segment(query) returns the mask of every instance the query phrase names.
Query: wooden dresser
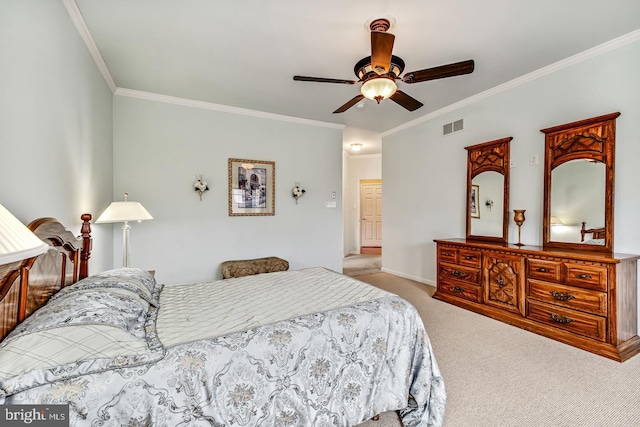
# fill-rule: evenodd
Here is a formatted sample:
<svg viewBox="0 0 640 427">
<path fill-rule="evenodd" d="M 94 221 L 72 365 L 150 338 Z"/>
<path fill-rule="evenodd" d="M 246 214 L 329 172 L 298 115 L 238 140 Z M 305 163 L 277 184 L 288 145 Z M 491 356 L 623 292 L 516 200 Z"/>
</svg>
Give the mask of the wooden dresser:
<svg viewBox="0 0 640 427">
<path fill-rule="evenodd" d="M 435 240 L 437 247 L 437 289 L 435 298 L 614 360 L 623 361 L 640 352 L 640 339 L 637 334 L 637 265 L 638 255 L 611 254 L 545 249 L 535 246 L 526 246 L 459 239 Z"/>
</svg>

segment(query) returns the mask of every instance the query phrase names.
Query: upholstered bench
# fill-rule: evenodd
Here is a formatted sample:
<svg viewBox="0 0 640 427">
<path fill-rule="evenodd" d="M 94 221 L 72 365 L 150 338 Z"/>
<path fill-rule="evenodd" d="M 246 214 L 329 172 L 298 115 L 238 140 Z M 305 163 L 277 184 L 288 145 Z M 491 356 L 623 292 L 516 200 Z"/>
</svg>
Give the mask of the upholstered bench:
<svg viewBox="0 0 640 427">
<path fill-rule="evenodd" d="M 264 258 L 247 260 L 232 260 L 223 262 L 221 265 L 222 274 L 225 279 L 230 278 L 248 276 L 263 273 L 275 272 L 288 270 L 290 264 L 286 260 L 276 257 L 268 257 Z"/>
</svg>

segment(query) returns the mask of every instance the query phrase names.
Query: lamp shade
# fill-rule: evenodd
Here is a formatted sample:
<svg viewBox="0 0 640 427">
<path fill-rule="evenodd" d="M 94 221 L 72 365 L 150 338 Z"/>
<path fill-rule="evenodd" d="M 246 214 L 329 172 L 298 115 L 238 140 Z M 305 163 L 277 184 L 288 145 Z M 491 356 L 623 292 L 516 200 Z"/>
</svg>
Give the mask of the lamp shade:
<svg viewBox="0 0 640 427">
<path fill-rule="evenodd" d="M 553 226 L 554 225 L 564 225 L 564 224 L 559 218 L 555 216 L 551 216 L 550 220 L 550 224 Z"/>
<path fill-rule="evenodd" d="M 153 218 L 145 208 L 138 202 L 127 200 L 127 193 L 125 193 L 125 201 L 113 202 L 109 205 L 96 221 L 96 223 L 113 223 L 129 221 L 137 221 L 152 220 Z"/>
<path fill-rule="evenodd" d="M 138 202 L 132 201 L 128 201 L 128 194 L 124 192 L 124 201 L 118 202 L 112 202 L 100 216 L 95 223 L 112 223 L 121 222 L 125 223 L 122 227 L 123 233 L 123 267 L 129 267 L 129 233 L 130 227 L 128 221 L 137 221 L 152 220 L 153 218 L 145 208 Z"/>
<path fill-rule="evenodd" d="M 378 101 L 378 103 L 382 100 L 390 97 L 397 91 L 397 85 L 391 78 L 385 77 L 377 77 L 366 81 L 361 88 L 362 95 L 369 99 Z"/>
<path fill-rule="evenodd" d="M 0 265 L 8 264 L 37 256 L 47 251 L 49 247 L 6 209 L 0 203 Z"/>
</svg>

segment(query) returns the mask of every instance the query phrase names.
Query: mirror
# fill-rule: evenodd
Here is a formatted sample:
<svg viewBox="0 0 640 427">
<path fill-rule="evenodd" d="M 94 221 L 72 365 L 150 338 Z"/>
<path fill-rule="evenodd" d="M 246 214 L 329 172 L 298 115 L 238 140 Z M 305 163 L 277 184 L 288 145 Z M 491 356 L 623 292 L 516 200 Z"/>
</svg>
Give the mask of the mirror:
<svg viewBox="0 0 640 427">
<path fill-rule="evenodd" d="M 543 243 L 545 247 L 572 249 L 588 251 L 611 252 L 613 247 L 613 195 L 615 120 L 620 113 L 611 114 L 542 130 L 545 134 L 545 174 L 543 232 Z"/>
<path fill-rule="evenodd" d="M 604 228 L 605 222 L 606 168 L 605 164 L 585 159 L 580 159 L 567 162 L 555 168 L 551 174 L 550 225 L 550 241 L 604 245 L 604 238 L 596 238 L 598 234 L 595 230 Z M 582 227 L 594 230 L 589 233 L 582 233 Z"/>
<path fill-rule="evenodd" d="M 508 137 L 464 148 L 468 151 L 467 174 L 467 204 L 466 227 L 467 239 L 507 242 L 509 205 L 508 201 L 509 189 L 509 144 L 512 138 Z"/>
</svg>

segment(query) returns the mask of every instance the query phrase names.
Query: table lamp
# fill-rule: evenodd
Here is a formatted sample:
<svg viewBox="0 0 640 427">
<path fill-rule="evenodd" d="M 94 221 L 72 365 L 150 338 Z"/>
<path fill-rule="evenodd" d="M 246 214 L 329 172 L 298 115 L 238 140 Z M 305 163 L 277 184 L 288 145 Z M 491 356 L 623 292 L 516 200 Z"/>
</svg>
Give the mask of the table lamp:
<svg viewBox="0 0 640 427">
<path fill-rule="evenodd" d="M 129 253 L 129 233 L 130 227 L 128 221 L 137 221 L 137 222 L 154 219 L 145 208 L 138 202 L 128 200 L 128 194 L 124 192 L 124 201 L 112 202 L 96 221 L 96 223 L 114 223 L 123 222 L 122 231 L 123 229 L 123 267 L 129 267 L 130 260 Z"/>
<path fill-rule="evenodd" d="M 15 217 L 5 208 L 0 203 L 0 266 L 8 265 L 17 262 L 34 258 L 46 252 L 50 247 L 39 238 Z M 21 323 L 25 318 L 26 314 L 27 294 L 30 264 L 21 264 L 14 269 L 20 273 L 20 281 L 18 297 L 17 323 Z M 8 269 L 14 268 L 9 265 Z M 3 274 L 7 272 L 6 267 Z"/>
<path fill-rule="evenodd" d="M 41 240 L 5 208 L 0 203 L 0 265 L 8 264 L 37 256 L 44 253 L 48 250 L 49 246 Z"/>
</svg>

